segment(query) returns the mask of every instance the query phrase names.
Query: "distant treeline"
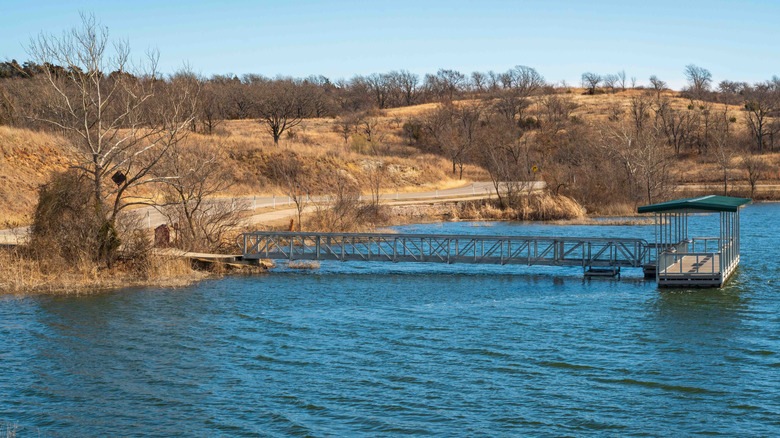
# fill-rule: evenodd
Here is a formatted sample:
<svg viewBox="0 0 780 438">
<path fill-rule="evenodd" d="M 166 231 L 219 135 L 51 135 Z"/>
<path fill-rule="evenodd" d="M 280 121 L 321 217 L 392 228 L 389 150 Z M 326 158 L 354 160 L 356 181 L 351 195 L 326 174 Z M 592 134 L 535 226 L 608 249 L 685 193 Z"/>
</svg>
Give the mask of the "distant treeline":
<svg viewBox="0 0 780 438">
<path fill-rule="evenodd" d="M 333 81 L 323 76 L 270 78 L 259 75 L 201 77 L 185 70 L 163 78 L 154 73 L 130 74 L 125 68 L 108 73 L 83 72 L 80 67 L 63 68 L 53 63 L 10 62 L 0 64 L 0 124 L 55 127 L 73 125 L 81 114 L 51 103 L 58 92 L 75 93 L 83 77 L 91 77 L 96 85 L 117 87 L 135 100 L 133 89 L 145 90 L 145 100 L 133 109 L 133 119 L 120 117 L 121 123 L 165 127 L 168 119 L 186 108 L 170 105 L 174 98 L 187 108 L 189 131 L 211 134 L 226 119 L 257 119 L 276 143 L 307 117 L 338 117 L 334 127 L 346 141 L 364 141 L 372 151 L 383 151 L 382 139 L 375 139 L 376 110 L 434 102 L 442 104 L 432 110 L 397 122 L 399 133 L 413 146 L 450 158 L 453 174 L 462 175 L 464 164 L 475 163 L 489 171 L 495 182 L 544 178 L 554 191 L 569 194 L 589 205 L 597 205 L 606 194 L 621 193 L 627 204 L 663 199 L 675 184 L 672 167 L 673 158 L 698 154 L 719 165 L 725 192 L 738 164 L 743 162 L 752 184 L 762 176 L 761 160 L 736 159 L 748 153 L 775 151 L 775 138 L 780 132 L 780 77 L 753 84 L 725 80 L 716 85 L 709 70 L 690 64 L 683 69 L 688 85 L 680 92 L 669 92 L 665 81 L 651 75 L 648 86 L 639 87 L 635 78 L 627 78 L 625 72 L 604 75 L 588 72 L 582 74 L 582 89 L 574 90 L 566 84 L 550 84 L 533 68 L 519 65 L 503 73 L 475 72 L 470 75 L 446 69 L 422 76 L 403 70 Z M 628 105 L 617 100 L 587 124 L 574 113 L 579 104 L 572 98 L 574 91 L 590 95 L 623 92 L 629 89 L 642 89 L 642 93 L 632 93 Z M 113 98 L 114 114 L 122 115 L 124 100 Z M 452 105 L 461 99 L 472 99 L 471 105 Z"/>
<path fill-rule="evenodd" d="M 505 72 L 474 72 L 469 75 L 456 70 L 440 69 L 434 74 L 418 75 L 405 70 L 354 76 L 350 79 L 333 80 L 321 75 L 314 75 L 303 78 L 281 77 L 271 78 L 256 74 L 236 75 L 214 75 L 210 77 L 194 77 L 201 83 L 200 98 L 202 130 L 209 133 L 217 119 L 263 118 L 262 99 L 284 99 L 286 105 L 302 117 L 332 117 L 376 108 L 382 109 L 470 98 L 498 98 L 508 93 L 526 96 L 533 94 L 551 94 L 569 89 L 569 83 L 548 83 L 533 67 L 517 66 Z M 728 103 L 734 105 L 769 105 L 769 110 L 774 113 L 778 106 L 778 78 L 755 84 L 726 80 L 713 85 L 710 71 L 690 64 L 684 71 L 689 84 L 681 92 L 681 96 L 703 101 Z M 13 61 L 0 63 L 0 123 L 11 124 L 19 113 L 13 109 L 26 105 L 17 98 L 26 95 L 23 89 L 34 85 L 23 80 L 36 78 L 47 70 L 57 75 L 69 74 L 68 70 L 62 66 Z M 612 74 L 583 73 L 581 84 L 587 94 L 612 93 L 628 89 L 650 89 L 659 94 L 668 88 L 666 82 L 652 75 L 647 85 L 638 85 L 636 77 L 627 78 L 625 71 Z M 120 73 L 108 72 L 109 77 Z"/>
</svg>

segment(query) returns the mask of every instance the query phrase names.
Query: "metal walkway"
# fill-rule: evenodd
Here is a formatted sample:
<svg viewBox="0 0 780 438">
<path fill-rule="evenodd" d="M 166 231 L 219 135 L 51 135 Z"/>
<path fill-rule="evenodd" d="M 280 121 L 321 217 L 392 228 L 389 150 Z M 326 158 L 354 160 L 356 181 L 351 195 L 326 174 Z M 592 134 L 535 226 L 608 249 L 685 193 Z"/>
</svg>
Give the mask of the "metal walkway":
<svg viewBox="0 0 780 438">
<path fill-rule="evenodd" d="M 412 234 L 350 233 L 262 232 L 252 232 L 239 235 L 237 241 L 245 259 L 327 260 L 348 261 L 381 262 L 474 263 L 472 264 L 578 266 L 586 270 L 607 268 L 617 270 L 622 267 L 642 267 L 648 257 L 648 243 L 642 239 L 522 236 L 500 236 Z"/>
</svg>

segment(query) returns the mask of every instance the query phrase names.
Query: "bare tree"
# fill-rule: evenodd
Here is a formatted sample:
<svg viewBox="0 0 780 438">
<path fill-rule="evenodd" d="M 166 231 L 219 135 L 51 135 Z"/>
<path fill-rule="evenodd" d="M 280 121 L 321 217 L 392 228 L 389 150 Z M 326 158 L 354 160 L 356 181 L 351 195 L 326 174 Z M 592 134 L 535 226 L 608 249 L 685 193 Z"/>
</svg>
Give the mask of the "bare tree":
<svg viewBox="0 0 780 438">
<path fill-rule="evenodd" d="M 652 104 L 645 96 L 636 96 L 631 98 L 629 109 L 629 119 L 633 124 L 634 131 L 639 133 L 644 131 L 650 118 L 652 106 Z"/>
<path fill-rule="evenodd" d="M 272 137 L 275 145 L 279 144 L 279 140 L 284 132 L 300 124 L 305 118 L 310 116 L 311 109 L 310 104 L 310 96 L 303 92 L 302 87 L 293 80 L 288 78 L 274 80 L 264 84 L 255 86 L 255 95 L 254 112 L 258 118 L 258 122 L 265 125 L 267 131 Z"/>
<path fill-rule="evenodd" d="M 189 250 L 201 250 L 218 253 L 231 243 L 226 240 L 227 235 L 238 227 L 240 220 L 239 211 L 244 207 L 233 202 L 217 201 L 208 199 L 227 190 L 231 184 L 231 177 L 220 165 L 223 158 L 216 152 L 199 144 L 179 144 L 167 151 L 154 171 L 162 183 L 162 201 L 155 205 L 178 230 L 178 243 L 181 248 Z"/>
<path fill-rule="evenodd" d="M 616 87 L 619 83 L 619 77 L 616 75 L 612 74 L 608 74 L 603 77 L 604 86 L 610 89 L 611 92 L 614 93 Z"/>
<path fill-rule="evenodd" d="M 366 77 L 366 82 L 375 99 L 376 107 L 383 110 L 386 106 L 390 90 L 390 80 L 389 76 L 385 74 L 374 73 Z"/>
<path fill-rule="evenodd" d="M 507 73 L 513 78 L 511 88 L 513 88 L 517 94 L 523 97 L 527 97 L 536 93 L 539 89 L 545 85 L 544 79 L 534 68 L 521 65 L 517 65 Z"/>
<path fill-rule="evenodd" d="M 748 154 L 742 155 L 742 167 L 747 172 L 749 185 L 751 190 L 751 198 L 755 197 L 754 196 L 757 183 L 762 179 L 767 168 L 766 164 L 759 156 Z"/>
<path fill-rule="evenodd" d="M 419 83 L 419 76 L 406 70 L 400 70 L 395 76 L 395 80 L 400 88 L 403 98 L 403 103 L 408 106 L 413 105 L 417 99 Z"/>
<path fill-rule="evenodd" d="M 365 166 L 368 179 L 368 183 L 370 192 L 371 204 L 374 208 L 374 213 L 378 213 L 381 199 L 381 189 L 387 174 L 386 164 L 381 161 L 375 161 L 369 163 Z"/>
<path fill-rule="evenodd" d="M 251 89 L 249 85 L 241 82 L 236 76 L 225 85 L 226 113 L 229 118 L 240 119 L 248 119 L 252 114 L 253 100 L 250 94 Z"/>
<path fill-rule="evenodd" d="M 479 93 L 486 91 L 487 85 L 487 78 L 485 74 L 477 71 L 474 71 L 471 76 L 471 81 L 475 91 Z"/>
<path fill-rule="evenodd" d="M 462 180 L 464 165 L 477 144 L 478 132 L 481 126 L 482 108 L 478 106 L 470 106 L 464 105 L 460 107 L 455 115 L 455 134 L 452 138 L 453 142 L 449 144 L 448 148 L 451 160 L 453 163 L 453 173 L 455 173 L 455 166 L 457 163 L 458 169 L 458 178 Z"/>
<path fill-rule="evenodd" d="M 218 126 L 225 119 L 225 110 L 223 101 L 218 92 L 217 88 L 213 83 L 207 82 L 201 88 L 198 101 L 198 117 L 202 125 L 204 133 L 211 135 Z"/>
<path fill-rule="evenodd" d="M 689 83 L 689 89 L 694 98 L 701 100 L 710 89 L 712 81 L 712 74 L 705 68 L 697 66 L 693 64 L 688 64 L 685 69 L 685 76 Z"/>
<path fill-rule="evenodd" d="M 320 75 L 311 75 L 305 79 L 300 83 L 301 91 L 306 97 L 304 100 L 308 102 L 310 110 L 308 111 L 311 116 L 319 118 L 332 114 L 334 103 L 332 96 L 334 86 L 327 77 Z"/>
<path fill-rule="evenodd" d="M 671 163 L 664 147 L 663 137 L 659 131 L 650 127 L 638 131 L 634 125 L 622 121 L 606 125 L 602 131 L 605 136 L 601 142 L 601 146 L 612 160 L 620 163 L 624 171 L 629 190 L 635 203 L 639 202 L 644 199 L 649 204 L 668 195 L 674 185 L 671 176 Z"/>
<path fill-rule="evenodd" d="M 539 160 L 531 142 L 513 125 L 501 119 L 497 119 L 494 123 L 488 125 L 480 137 L 478 145 L 480 161 L 483 167 L 488 171 L 501 208 L 511 208 L 518 207 L 525 196 L 531 192 L 533 185 L 530 181 L 533 177 L 532 166 Z"/>
<path fill-rule="evenodd" d="M 656 102 L 655 111 L 657 124 L 667 140 L 667 144 L 673 148 L 675 155 L 679 156 L 683 145 L 690 143 L 692 137 L 698 127 L 698 118 L 695 113 L 689 110 L 680 111 L 672 107 L 671 101 L 665 98 Z"/>
<path fill-rule="evenodd" d="M 553 94 L 542 97 L 538 102 L 537 108 L 539 120 L 543 132 L 549 136 L 554 136 L 560 131 L 565 128 L 567 122 L 569 122 L 572 112 L 579 106 L 569 96 Z"/>
<path fill-rule="evenodd" d="M 361 218 L 362 214 L 359 188 L 355 181 L 350 178 L 345 171 L 334 174 L 330 174 L 322 184 L 327 187 L 326 202 L 317 204 L 311 221 L 315 222 L 316 229 L 327 232 L 352 232 L 362 224 Z"/>
<path fill-rule="evenodd" d="M 344 145 L 346 146 L 350 137 L 356 130 L 357 121 L 354 116 L 345 115 L 340 117 L 336 119 L 333 126 L 334 132 L 344 139 Z"/>
<path fill-rule="evenodd" d="M 434 75 L 426 75 L 425 81 L 426 87 L 430 92 L 439 97 L 440 100 L 452 101 L 456 95 L 466 83 L 466 76 L 456 70 L 446 69 L 441 69 Z"/>
<path fill-rule="evenodd" d="M 102 225 L 100 257 L 110 266 L 117 246 L 115 227 L 118 214 L 127 207 L 142 202 L 130 200 L 134 188 L 157 181 L 150 172 L 170 147 L 182 140 L 195 116 L 195 98 L 198 93 L 198 82 L 187 73 L 176 79 L 175 87 L 160 81 L 156 71 L 156 54 L 149 55 L 145 71 L 130 71 L 130 49 L 124 41 L 113 42 L 113 52 L 109 51 L 111 43 L 107 29 L 99 24 L 93 16 L 82 15 L 81 27 L 66 32 L 60 37 L 42 34 L 31 42 L 29 52 L 39 64 L 63 66 L 62 70 L 46 69 L 41 73 L 46 85 L 41 91 L 41 104 L 31 118 L 59 130 L 71 140 L 74 166 L 90 179 L 93 188 L 95 213 Z"/>
<path fill-rule="evenodd" d="M 434 139 L 435 144 L 443 154 L 448 156 L 452 164 L 452 173 L 460 175 L 458 179 L 462 179 L 463 169 L 466 161 L 475 147 L 477 140 L 477 133 L 480 128 L 481 118 L 483 110 L 480 106 L 468 105 L 456 106 L 452 104 L 444 104 L 428 115 L 425 121 L 425 127 Z"/>
<path fill-rule="evenodd" d="M 493 103 L 493 110 L 502 115 L 509 121 L 522 120 L 526 109 L 530 106 L 531 102 L 529 97 L 537 93 L 545 84 L 544 79 L 535 69 L 525 66 L 519 65 L 502 75 L 505 89 L 497 93 L 497 97 Z"/>
<path fill-rule="evenodd" d="M 589 72 L 585 72 L 587 73 L 583 73 L 581 78 L 582 80 L 583 87 L 587 89 L 588 94 L 595 94 L 596 89 L 602 81 L 602 77 L 595 73 Z"/>
<path fill-rule="evenodd" d="M 660 101 L 661 93 L 666 89 L 667 85 L 666 82 L 661 80 L 656 76 L 652 74 L 649 79 L 651 86 L 656 92 L 656 99 Z"/>
<path fill-rule="evenodd" d="M 488 91 L 494 92 L 500 88 L 500 75 L 491 70 L 487 72 L 487 81 Z"/>
<path fill-rule="evenodd" d="M 297 211 L 299 230 L 302 226 L 302 215 L 310 200 L 307 173 L 303 162 L 300 158 L 293 154 L 277 155 L 270 163 L 270 171 L 274 178 L 284 189 L 289 198 L 295 205 Z"/>
<path fill-rule="evenodd" d="M 364 135 L 366 140 L 369 144 L 373 152 L 376 153 L 378 149 L 379 145 L 383 141 L 385 133 L 380 129 L 381 121 L 378 117 L 373 117 L 368 114 L 364 114 L 356 120 L 356 128 Z"/>
<path fill-rule="evenodd" d="M 494 112 L 501 115 L 507 120 L 513 122 L 523 119 L 526 111 L 531 105 L 531 101 L 526 97 L 521 96 L 509 90 L 505 90 L 499 94 L 498 98 L 495 99 L 492 106 Z"/>
<path fill-rule="evenodd" d="M 713 131 L 712 139 L 713 141 L 715 158 L 723 177 L 723 195 L 728 197 L 728 189 L 729 175 L 732 168 L 732 161 L 734 157 L 733 136 L 729 125 L 730 121 L 726 110 L 724 110 L 717 119 Z"/>
<path fill-rule="evenodd" d="M 452 133 L 453 120 L 455 111 L 451 103 L 443 103 L 435 110 L 426 113 L 422 120 L 423 126 L 426 133 L 432 140 L 427 145 L 438 149 L 439 152 L 444 152 L 442 145 Z M 455 168 L 453 164 L 453 169 Z"/>
<path fill-rule="evenodd" d="M 759 153 L 763 152 L 766 140 L 772 138 L 778 127 L 770 116 L 780 109 L 780 89 L 771 82 L 766 82 L 745 87 L 744 92 L 746 116 L 746 124 L 756 143 L 756 148 Z"/>
<path fill-rule="evenodd" d="M 626 91 L 626 74 L 625 70 L 622 70 L 617 74 L 618 78 L 618 82 L 622 91 Z"/>
</svg>

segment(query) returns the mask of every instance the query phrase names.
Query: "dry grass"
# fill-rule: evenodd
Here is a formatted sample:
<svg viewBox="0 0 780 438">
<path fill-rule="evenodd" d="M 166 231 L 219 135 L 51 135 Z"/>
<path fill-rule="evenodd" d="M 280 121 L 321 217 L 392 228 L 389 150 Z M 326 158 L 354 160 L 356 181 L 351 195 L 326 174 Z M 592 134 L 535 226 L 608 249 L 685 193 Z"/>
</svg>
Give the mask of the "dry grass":
<svg viewBox="0 0 780 438">
<path fill-rule="evenodd" d="M 584 209 L 573 199 L 563 196 L 554 196 L 547 194 L 534 194 L 523 199 L 519 207 L 505 209 L 499 208 L 495 199 L 490 199 L 475 201 L 457 201 L 432 204 L 423 204 L 392 207 L 388 223 L 382 225 L 396 225 L 447 220 L 452 221 L 512 220 L 535 221 L 563 220 L 583 218 L 585 214 Z"/>
<path fill-rule="evenodd" d="M 28 293 L 32 292 L 45 293 L 53 292 L 62 293 L 81 293 L 98 290 L 112 289 L 124 287 L 147 286 L 176 287 L 185 286 L 203 278 L 206 274 L 191 269 L 188 261 L 180 258 L 157 256 L 149 257 L 142 265 L 121 263 L 110 269 L 101 269 L 94 262 L 81 260 L 69 261 L 41 258 L 28 253 L 22 248 L 0 250 L 0 293 Z"/>
<path fill-rule="evenodd" d="M 377 123 L 379 147 L 357 150 L 351 138 L 347 143 L 335 130 L 337 119 L 331 118 L 308 119 L 281 137 L 279 146 L 275 145 L 263 125 L 254 120 L 229 120 L 221 124 L 214 135 L 191 134 L 187 141 L 204 145 L 222 154 L 221 162 L 234 184 L 223 196 L 269 195 L 285 193 L 268 175 L 268 164 L 276 154 L 293 152 L 302 156 L 310 169 L 312 193 L 326 191 L 322 182 L 335 175 L 345 176 L 362 187 L 366 187 L 366 170 L 380 162 L 388 168 L 388 174 L 382 184 L 382 193 L 407 192 L 449 188 L 489 179 L 485 171 L 478 166 L 466 165 L 463 181 L 453 177 L 449 161 L 441 156 L 422 153 L 415 147 L 407 145 L 402 134 L 402 123 L 410 118 L 418 118 L 437 107 L 435 102 L 407 107 L 383 110 L 373 113 Z M 63 170 L 68 163 L 64 139 L 53 135 L 24 129 L 0 126 L 0 224 L 23 225 L 30 223 L 29 216 L 36 200 L 36 188 L 47 179 L 52 172 Z M 605 121 L 614 107 L 629 109 L 632 98 L 647 94 L 647 90 L 633 90 L 587 95 L 581 87 L 557 91 L 579 105 L 572 115 L 588 123 Z M 717 182 L 720 177 L 717 164 L 707 158 L 689 154 L 675 160 L 675 177 L 683 183 Z M 763 156 L 770 169 L 761 182 L 780 181 L 780 152 Z M 673 91 L 666 91 L 663 96 L 669 98 L 674 108 L 686 109 L 691 102 Z M 735 129 L 744 130 L 744 112 L 737 106 L 729 106 L 729 116 L 736 118 Z M 738 167 L 739 158 L 734 158 L 732 180 L 745 182 L 745 172 Z M 628 210 L 622 206 L 609 207 L 594 214 L 623 215 Z M 478 104 L 478 100 L 464 100 L 455 103 L 459 105 Z M 725 105 L 712 103 L 713 111 L 723 111 Z"/>
<path fill-rule="evenodd" d="M 13 226 L 30 222 L 29 216 L 37 198 L 37 187 L 45 182 L 53 172 L 65 170 L 69 161 L 63 147 L 64 141 L 59 137 L 45 133 L 22 129 L 0 126 L 0 225 L 9 225 Z"/>
<path fill-rule="evenodd" d="M 556 196 L 544 193 L 523 197 L 518 207 L 503 209 L 499 208 L 494 201 L 484 202 L 473 202 L 467 203 L 462 213 L 459 214 L 458 219 L 481 220 L 506 220 L 539 221 L 565 220 L 585 217 L 585 211 L 579 203 L 568 197 L 560 195 Z"/>
<path fill-rule="evenodd" d="M 607 203 L 600 206 L 595 210 L 588 213 L 604 217 L 624 217 L 636 215 L 636 206 L 627 203 L 615 202 Z"/>
<path fill-rule="evenodd" d="M 449 171 L 450 165 L 446 159 L 432 154 L 421 154 L 416 148 L 406 145 L 401 135 L 401 128 L 392 116 L 378 116 L 380 147 L 376 150 L 368 149 L 361 153 L 355 150 L 334 131 L 336 119 L 310 119 L 293 129 L 294 136 L 283 135 L 278 146 L 273 143 L 261 124 L 253 120 L 231 120 L 222 125 L 220 134 L 212 136 L 193 134 L 188 141 L 200 143 L 224 151 L 227 156 L 223 163 L 235 183 L 227 194 L 234 195 L 262 195 L 281 194 L 285 191 L 268 178 L 270 161 L 280 154 L 293 152 L 303 158 L 311 175 L 311 193 L 319 193 L 327 190 L 322 184 L 338 174 L 366 187 L 367 171 L 380 163 L 388 170 L 382 185 L 383 193 L 406 192 L 449 188 L 487 178 L 485 171 L 476 166 L 466 166 L 463 181 L 453 177 Z"/>
</svg>

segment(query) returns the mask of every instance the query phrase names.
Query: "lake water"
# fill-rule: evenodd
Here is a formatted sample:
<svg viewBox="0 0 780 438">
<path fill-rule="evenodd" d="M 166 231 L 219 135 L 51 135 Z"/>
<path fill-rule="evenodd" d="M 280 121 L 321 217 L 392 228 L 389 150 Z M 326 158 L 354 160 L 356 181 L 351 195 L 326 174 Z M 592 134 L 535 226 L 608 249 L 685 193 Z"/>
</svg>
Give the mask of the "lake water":
<svg viewBox="0 0 780 438">
<path fill-rule="evenodd" d="M 761 204 L 745 207 L 742 218 L 742 267 L 724 289 L 660 290 L 637 270 L 624 270 L 622 279 L 583 280 L 581 268 L 325 263 L 315 271 L 277 271 L 271 275 L 206 281 L 185 289 L 131 289 L 78 297 L 37 296 L 0 298 L 0 421 L 17 425 L 17 436 L 372 436 L 419 435 L 438 436 L 776 436 L 780 435 L 780 204 Z M 652 227 L 448 223 L 399 227 L 410 232 L 653 237 Z M 715 236 L 716 215 L 691 220 L 692 235 Z"/>
</svg>

